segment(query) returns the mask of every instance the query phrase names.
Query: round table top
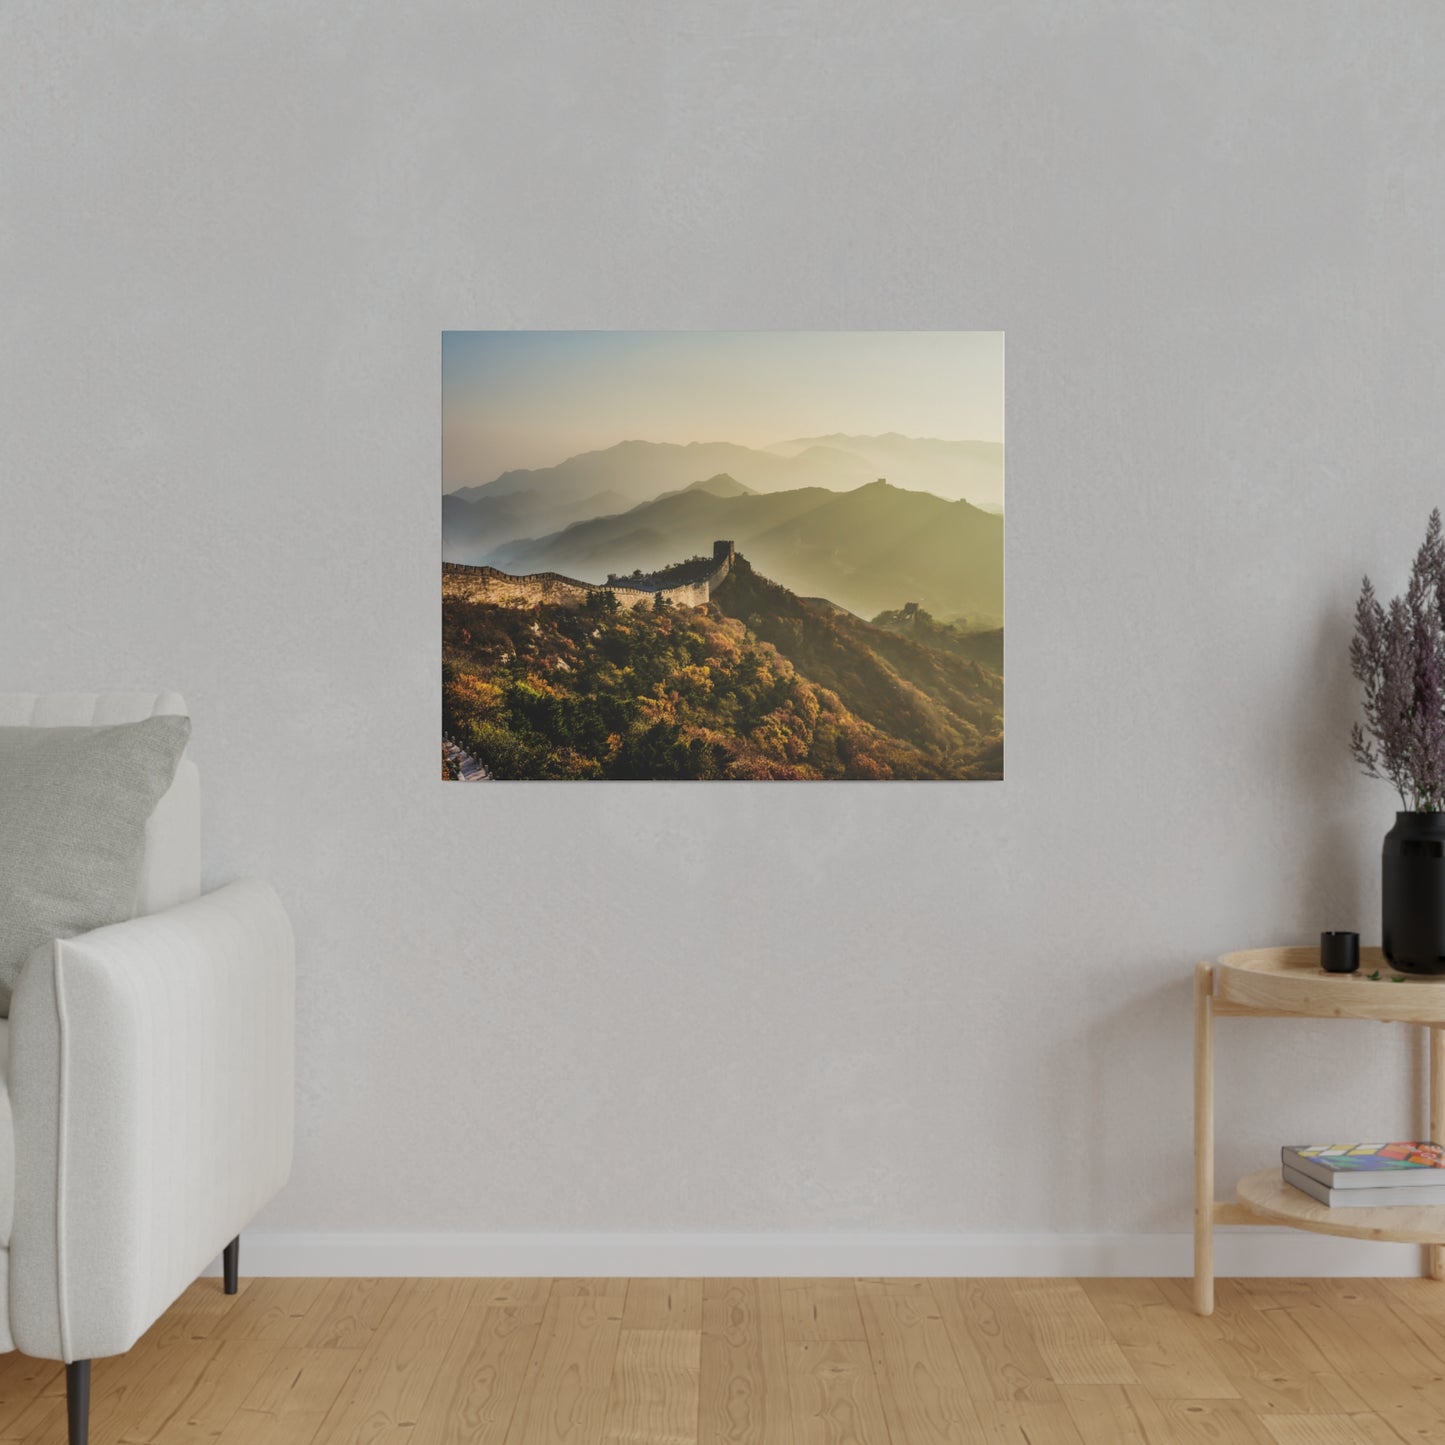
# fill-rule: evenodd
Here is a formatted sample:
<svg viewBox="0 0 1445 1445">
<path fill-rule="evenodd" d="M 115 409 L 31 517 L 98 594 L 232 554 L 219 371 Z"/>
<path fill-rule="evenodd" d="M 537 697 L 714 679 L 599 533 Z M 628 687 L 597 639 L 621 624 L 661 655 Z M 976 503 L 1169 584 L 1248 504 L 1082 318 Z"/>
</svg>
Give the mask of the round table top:
<svg viewBox="0 0 1445 1445">
<path fill-rule="evenodd" d="M 1215 998 L 1242 1008 L 1315 1017 L 1333 1017 L 1445 1024 L 1445 975 L 1434 977 L 1403 975 L 1394 972 L 1379 947 L 1360 947 L 1361 967 L 1355 974 L 1329 974 L 1320 968 L 1318 946 L 1255 949 L 1221 955 L 1215 967 Z"/>
</svg>

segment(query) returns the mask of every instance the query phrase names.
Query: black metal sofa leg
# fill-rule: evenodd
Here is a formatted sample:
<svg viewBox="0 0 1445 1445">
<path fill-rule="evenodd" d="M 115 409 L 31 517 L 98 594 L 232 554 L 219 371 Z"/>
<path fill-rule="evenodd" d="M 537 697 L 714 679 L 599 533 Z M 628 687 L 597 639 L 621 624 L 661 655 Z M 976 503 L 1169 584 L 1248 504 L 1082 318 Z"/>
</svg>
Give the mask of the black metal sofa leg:
<svg viewBox="0 0 1445 1445">
<path fill-rule="evenodd" d="M 235 1295 L 238 1291 L 239 1253 L 240 1238 L 238 1236 L 223 1248 L 224 1294 Z"/>
<path fill-rule="evenodd" d="M 66 1364 L 66 1380 L 69 1445 L 88 1445 L 88 1430 L 91 1380 L 91 1361 L 87 1359 Z"/>
</svg>

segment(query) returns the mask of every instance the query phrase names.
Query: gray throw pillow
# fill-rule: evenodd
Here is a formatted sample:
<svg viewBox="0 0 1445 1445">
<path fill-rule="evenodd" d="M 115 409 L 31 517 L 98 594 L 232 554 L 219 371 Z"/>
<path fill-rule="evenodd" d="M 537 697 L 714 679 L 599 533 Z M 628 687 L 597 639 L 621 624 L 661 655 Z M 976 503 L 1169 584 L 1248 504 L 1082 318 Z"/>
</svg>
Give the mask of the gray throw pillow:
<svg viewBox="0 0 1445 1445">
<path fill-rule="evenodd" d="M 160 715 L 136 723 L 99 727 L 0 727 L 0 1013 L 8 1016 L 11 996 L 27 956 L 43 944 L 132 917 L 143 863 L 147 820 L 170 785 L 190 735 L 190 718 Z"/>
</svg>

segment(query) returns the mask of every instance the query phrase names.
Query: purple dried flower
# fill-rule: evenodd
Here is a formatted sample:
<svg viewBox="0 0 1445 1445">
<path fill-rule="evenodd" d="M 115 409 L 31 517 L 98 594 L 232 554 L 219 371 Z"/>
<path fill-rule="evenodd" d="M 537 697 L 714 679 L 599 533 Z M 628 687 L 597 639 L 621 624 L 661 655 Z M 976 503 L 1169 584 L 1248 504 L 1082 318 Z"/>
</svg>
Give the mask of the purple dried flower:
<svg viewBox="0 0 1445 1445">
<path fill-rule="evenodd" d="M 1356 631 L 1349 650 L 1352 672 L 1364 687 L 1364 725 L 1353 725 L 1350 744 L 1352 755 L 1368 775 L 1386 779 L 1395 786 L 1407 811 L 1445 811 L 1445 541 L 1439 509 L 1432 513 L 1424 542 L 1416 555 L 1406 593 L 1382 607 L 1368 578 L 1364 579 L 1356 613 Z"/>
</svg>

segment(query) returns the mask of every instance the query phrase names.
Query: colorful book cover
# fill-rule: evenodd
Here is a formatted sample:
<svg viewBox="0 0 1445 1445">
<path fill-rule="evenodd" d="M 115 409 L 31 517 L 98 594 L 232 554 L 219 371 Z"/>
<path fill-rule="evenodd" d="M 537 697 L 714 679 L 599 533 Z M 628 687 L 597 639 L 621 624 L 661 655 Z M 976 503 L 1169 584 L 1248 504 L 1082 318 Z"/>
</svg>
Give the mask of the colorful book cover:
<svg viewBox="0 0 1445 1445">
<path fill-rule="evenodd" d="M 1289 1146 L 1288 1152 L 1338 1173 L 1391 1172 L 1427 1169 L 1445 1169 L 1445 1152 L 1440 1145 L 1430 1142 L 1394 1142 L 1384 1143 Z"/>
</svg>

